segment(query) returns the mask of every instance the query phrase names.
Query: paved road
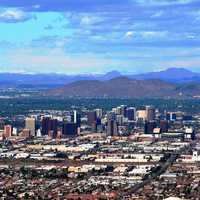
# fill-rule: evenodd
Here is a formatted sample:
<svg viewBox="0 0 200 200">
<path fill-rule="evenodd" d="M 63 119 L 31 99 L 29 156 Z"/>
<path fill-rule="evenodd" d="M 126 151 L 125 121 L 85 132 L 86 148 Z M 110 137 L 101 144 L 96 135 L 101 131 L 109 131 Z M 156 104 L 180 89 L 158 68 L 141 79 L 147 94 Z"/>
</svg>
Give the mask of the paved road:
<svg viewBox="0 0 200 200">
<path fill-rule="evenodd" d="M 162 174 L 166 172 L 166 171 L 176 160 L 181 154 L 189 150 L 192 150 L 192 148 L 195 144 L 195 142 L 192 142 L 189 147 L 185 147 L 181 149 L 180 150 L 173 153 L 171 155 L 167 160 L 167 161 L 163 163 L 161 162 L 160 164 L 161 168 L 160 168 L 155 172 L 157 173 L 151 173 L 148 177 L 147 179 L 142 182 L 137 184 L 130 189 L 126 191 L 120 191 L 118 200 L 119 199 L 125 199 L 125 197 L 129 196 L 135 193 L 140 189 L 144 187 L 146 185 L 150 183 L 151 183 L 151 181 L 158 177 Z"/>
<path fill-rule="evenodd" d="M 96 165 L 109 165 L 118 166 L 122 164 L 131 165 L 145 165 L 148 163 L 144 162 L 129 162 L 131 163 L 123 162 L 101 162 L 89 161 L 71 160 L 65 159 L 67 160 L 61 160 L 57 162 L 54 160 L 49 161 L 41 160 L 22 159 L 21 159 L 0 159 L 0 166 L 3 165 L 9 165 L 14 167 L 14 166 L 16 167 L 33 165 L 37 167 L 38 166 L 45 166 L 54 165 L 58 167 L 63 167 L 63 166 L 67 167 L 72 166 L 79 166 L 91 164 L 91 165 L 95 164 Z M 159 162 L 149 162 L 148 164 L 156 165 Z"/>
</svg>

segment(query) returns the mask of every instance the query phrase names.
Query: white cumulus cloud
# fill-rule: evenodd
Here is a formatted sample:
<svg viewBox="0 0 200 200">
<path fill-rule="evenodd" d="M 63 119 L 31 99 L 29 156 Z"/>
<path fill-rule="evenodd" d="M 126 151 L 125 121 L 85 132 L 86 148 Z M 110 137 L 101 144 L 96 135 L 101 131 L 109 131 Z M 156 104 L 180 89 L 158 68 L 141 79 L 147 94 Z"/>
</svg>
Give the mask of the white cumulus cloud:
<svg viewBox="0 0 200 200">
<path fill-rule="evenodd" d="M 129 38 L 133 37 L 134 33 L 133 31 L 129 31 L 125 33 L 125 37 Z"/>
</svg>

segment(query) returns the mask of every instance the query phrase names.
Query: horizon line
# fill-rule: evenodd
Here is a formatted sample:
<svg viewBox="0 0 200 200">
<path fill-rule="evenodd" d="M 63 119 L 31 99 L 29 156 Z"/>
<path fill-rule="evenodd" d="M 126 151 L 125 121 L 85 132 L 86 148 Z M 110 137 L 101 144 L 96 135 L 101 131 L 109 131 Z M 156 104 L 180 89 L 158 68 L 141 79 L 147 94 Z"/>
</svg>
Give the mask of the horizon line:
<svg viewBox="0 0 200 200">
<path fill-rule="evenodd" d="M 155 70 L 151 71 L 141 72 L 126 72 L 118 70 L 113 70 L 109 71 L 102 73 L 104 72 L 90 73 L 75 73 L 57 72 L 37 72 L 15 71 L 0 71 L 0 74 L 8 74 L 25 75 L 57 75 L 74 76 L 92 76 L 96 75 L 99 76 L 106 75 L 106 74 L 114 72 L 119 73 L 122 75 L 137 75 L 151 73 L 155 73 L 164 72 L 171 69 L 179 69 L 186 70 L 191 72 L 198 73 L 185 67 L 170 67 L 168 68 Z"/>
</svg>

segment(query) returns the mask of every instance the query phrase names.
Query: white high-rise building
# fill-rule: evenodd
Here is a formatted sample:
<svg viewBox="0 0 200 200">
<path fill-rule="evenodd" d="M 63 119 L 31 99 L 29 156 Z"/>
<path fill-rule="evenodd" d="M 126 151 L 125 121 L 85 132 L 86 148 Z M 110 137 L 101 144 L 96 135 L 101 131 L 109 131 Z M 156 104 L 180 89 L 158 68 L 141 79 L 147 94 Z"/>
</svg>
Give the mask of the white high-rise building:
<svg viewBox="0 0 200 200">
<path fill-rule="evenodd" d="M 13 127 L 12 134 L 15 136 L 17 136 L 17 128 Z"/>
<path fill-rule="evenodd" d="M 42 135 L 41 131 L 42 130 L 38 129 L 36 135 L 37 137 L 41 137 Z"/>
<path fill-rule="evenodd" d="M 97 118 L 102 118 L 103 114 L 103 110 L 101 109 L 97 109 L 95 110 L 96 112 Z"/>
</svg>

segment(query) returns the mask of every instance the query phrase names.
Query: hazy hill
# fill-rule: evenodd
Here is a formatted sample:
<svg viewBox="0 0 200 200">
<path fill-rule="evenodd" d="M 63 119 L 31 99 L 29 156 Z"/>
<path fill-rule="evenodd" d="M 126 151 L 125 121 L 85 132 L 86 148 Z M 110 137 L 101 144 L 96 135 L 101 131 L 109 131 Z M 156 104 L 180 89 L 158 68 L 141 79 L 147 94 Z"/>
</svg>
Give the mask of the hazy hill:
<svg viewBox="0 0 200 200">
<path fill-rule="evenodd" d="M 72 83 L 60 88 L 48 91 L 46 95 L 56 96 L 69 97 L 127 97 L 132 98 L 149 97 L 181 97 L 179 96 L 190 97 L 200 94 L 200 86 L 195 84 L 191 85 L 178 85 L 158 80 L 133 80 L 126 77 L 117 77 L 119 78 L 112 79 L 108 81 L 79 81 Z"/>
</svg>

